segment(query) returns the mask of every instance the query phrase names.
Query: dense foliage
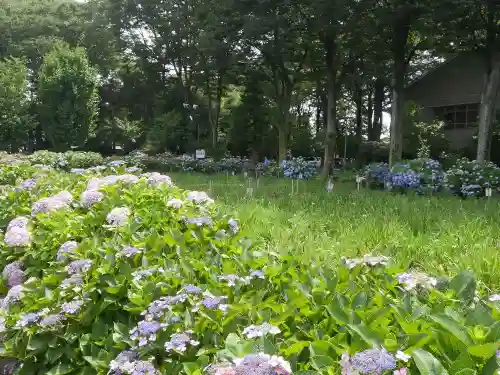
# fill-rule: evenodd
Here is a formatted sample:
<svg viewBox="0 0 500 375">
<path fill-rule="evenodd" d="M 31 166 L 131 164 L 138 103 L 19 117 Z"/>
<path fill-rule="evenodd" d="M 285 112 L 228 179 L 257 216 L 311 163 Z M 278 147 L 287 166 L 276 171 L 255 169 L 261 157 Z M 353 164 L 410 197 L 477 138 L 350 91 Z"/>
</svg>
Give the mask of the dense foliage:
<svg viewBox="0 0 500 375">
<path fill-rule="evenodd" d="M 368 185 L 374 188 L 388 188 L 394 191 L 406 192 L 411 190 L 420 193 L 434 193 L 444 190 L 460 196 L 484 196 L 486 188 L 490 188 L 494 191 L 500 191 L 500 168 L 492 163 L 481 164 L 464 158 L 460 159 L 450 168 L 445 170 L 437 160 L 425 159 L 410 160 L 396 164 L 391 168 L 385 163 L 374 163 L 367 166 L 360 172 L 366 180 Z"/>
<path fill-rule="evenodd" d="M 216 160 L 227 152 L 235 156 L 251 158 L 255 164 L 267 157 L 281 162 L 289 150 L 294 156 L 323 157 L 323 174 L 329 174 L 335 157 L 357 158 L 360 162 L 387 161 L 390 153 L 395 158 L 436 157 L 450 150 L 441 130 L 443 124 L 421 119 L 416 106 L 406 106 L 398 101 L 404 85 L 438 64 L 450 55 L 473 49 L 482 51 L 486 66 L 495 66 L 491 52 L 498 43 L 500 8 L 490 1 L 478 5 L 471 1 L 445 0 L 441 2 L 396 0 L 363 2 L 353 0 L 286 1 L 257 1 L 252 7 L 245 1 L 186 0 L 181 7 L 176 1 L 141 0 L 133 1 L 100 0 L 84 1 L 60 0 L 0 0 L 0 62 L 15 60 L 17 74 L 4 74 L 11 97 L 23 98 L 15 109 L 8 103 L 0 104 L 1 129 L 15 129 L 2 135 L 2 149 L 11 151 L 18 148 L 64 150 L 74 147 L 109 154 L 136 149 L 154 153 L 172 152 L 178 155 L 203 148 Z M 472 157 L 477 147 L 485 145 L 483 134 L 496 134 L 492 131 L 479 133 L 477 145 L 473 137 L 458 156 Z M 384 112 L 394 109 L 392 133 L 388 138 L 388 118 Z M 493 74 L 488 77 L 489 87 L 496 87 Z"/>
<path fill-rule="evenodd" d="M 0 246 L 0 263 L 3 268 L 1 322 L 3 338 L 2 357 L 22 360 L 18 374 L 200 374 L 211 364 L 210 371 L 243 366 L 247 363 L 258 363 L 263 372 L 279 368 L 282 375 L 304 371 L 352 374 L 430 374 L 432 368 L 440 374 L 474 373 L 493 374 L 499 369 L 499 346 L 500 296 L 477 285 L 472 274 L 463 273 L 450 280 L 430 276 L 415 270 L 402 270 L 385 257 L 367 256 L 357 259 L 344 259 L 343 265 L 334 270 L 315 264 L 302 264 L 299 258 L 261 252 L 241 236 L 237 219 L 218 215 L 215 203 L 205 193 L 178 189 L 166 175 L 151 173 L 141 175 L 115 162 L 106 167 L 92 168 L 76 173 L 60 172 L 45 166 L 3 165 L 0 176 L 6 182 L 0 202 L 0 220 L 4 233 Z M 261 352 L 282 357 L 250 356 Z M 13 181 L 3 176 L 18 176 Z"/>
<path fill-rule="evenodd" d="M 24 61 L 17 59 L 9 59 L 5 61 L 0 61 L 0 147 L 11 152 L 16 152 L 29 141 L 29 134 L 34 123 L 29 112 L 29 106 L 28 87 L 29 83 L 28 78 L 28 70 Z"/>
<path fill-rule="evenodd" d="M 63 152 L 73 147 L 81 147 L 86 144 L 89 137 L 94 134 L 98 103 L 97 88 L 97 71 L 89 64 L 84 48 L 71 49 L 64 44 L 58 45 L 45 56 L 40 72 L 38 92 L 39 104 L 39 116 L 49 147 Z"/>
<path fill-rule="evenodd" d="M 237 220 L 219 215 L 213 201 L 204 192 L 184 191 L 175 186 L 168 176 L 155 173 L 139 175 L 135 171 L 124 174 L 119 162 L 70 174 L 42 166 L 3 165 L 0 176 L 18 176 L 2 191 L 0 223 L 4 229 L 0 258 L 3 269 L 1 321 L 3 340 L 2 356 L 23 361 L 18 374 L 138 374 L 170 373 L 199 374 L 211 363 L 214 371 L 229 360 L 261 352 L 284 357 L 289 363 L 274 357 L 284 374 L 310 370 L 322 373 L 385 374 L 399 368 L 400 373 L 430 375 L 429 368 L 437 369 L 439 374 L 454 374 L 464 370 L 493 374 L 498 368 L 500 297 L 478 287 L 472 274 L 464 273 L 450 280 L 429 276 L 415 270 L 401 270 L 386 257 L 370 256 L 346 260 L 336 271 L 313 264 L 302 264 L 299 259 L 258 251 L 241 235 Z M 260 359 L 264 364 L 272 359 L 260 354 Z M 139 372 L 147 367 L 153 372 Z"/>
</svg>

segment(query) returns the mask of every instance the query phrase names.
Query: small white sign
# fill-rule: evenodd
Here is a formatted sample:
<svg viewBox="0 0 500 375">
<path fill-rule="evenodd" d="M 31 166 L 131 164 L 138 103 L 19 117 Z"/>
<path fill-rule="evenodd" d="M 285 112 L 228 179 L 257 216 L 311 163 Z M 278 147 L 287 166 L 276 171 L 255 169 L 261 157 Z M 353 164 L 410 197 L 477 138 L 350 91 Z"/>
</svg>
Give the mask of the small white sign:
<svg viewBox="0 0 500 375">
<path fill-rule="evenodd" d="M 200 150 L 196 150 L 196 159 L 205 159 L 205 149 L 198 149 Z"/>
</svg>

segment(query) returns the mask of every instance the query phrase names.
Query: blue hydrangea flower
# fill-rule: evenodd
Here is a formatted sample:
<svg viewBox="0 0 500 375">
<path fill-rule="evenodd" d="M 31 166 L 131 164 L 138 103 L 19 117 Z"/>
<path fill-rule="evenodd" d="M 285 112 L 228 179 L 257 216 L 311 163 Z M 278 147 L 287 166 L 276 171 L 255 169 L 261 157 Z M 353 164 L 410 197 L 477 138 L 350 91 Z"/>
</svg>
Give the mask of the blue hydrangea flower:
<svg viewBox="0 0 500 375">
<path fill-rule="evenodd" d="M 162 297 L 152 302 L 148 308 L 142 313 L 147 319 L 151 319 L 155 318 L 157 319 L 163 316 L 165 312 L 169 310 L 174 306 L 178 304 L 183 303 L 187 300 L 187 294 L 181 293 L 175 296 L 170 296 Z"/>
<path fill-rule="evenodd" d="M 81 274 L 77 273 L 72 275 L 68 278 L 62 281 L 61 285 L 61 289 L 65 290 L 66 289 L 77 288 L 78 290 L 83 283 L 83 277 Z"/>
<path fill-rule="evenodd" d="M 61 314 L 51 314 L 53 315 L 48 315 L 39 321 L 41 322 L 37 323 L 43 328 L 51 328 L 59 326 L 64 322 L 66 318 Z"/>
<path fill-rule="evenodd" d="M 66 261 L 67 259 L 67 255 L 74 253 L 74 252 L 78 247 L 78 243 L 75 241 L 68 241 L 63 244 L 60 247 L 57 254 L 56 259 L 59 261 Z"/>
<path fill-rule="evenodd" d="M 360 374 L 373 375 L 382 375 L 386 371 L 393 371 L 396 367 L 396 361 L 395 357 L 384 349 L 369 349 L 362 352 L 357 353 L 352 357 L 351 362 L 353 369 L 358 371 Z"/>
<path fill-rule="evenodd" d="M 81 205 L 85 208 L 89 208 L 103 200 L 104 196 L 104 194 L 96 190 L 87 190 L 82 193 L 80 201 Z"/>
<path fill-rule="evenodd" d="M 122 256 L 129 258 L 141 253 L 141 251 L 134 247 L 130 246 L 125 246 L 127 247 L 124 247 L 121 253 Z"/>
<path fill-rule="evenodd" d="M 79 259 L 81 260 L 76 260 L 70 263 L 66 268 L 67 272 L 71 275 L 75 274 L 79 274 L 83 272 L 86 272 L 91 268 L 92 264 L 92 260 L 88 259 Z"/>
<path fill-rule="evenodd" d="M 4 237 L 4 242 L 10 247 L 22 247 L 29 246 L 31 242 L 31 234 L 26 228 L 14 226 L 9 230 L 6 233 Z"/>
<path fill-rule="evenodd" d="M 139 346 L 144 346 L 155 341 L 157 332 L 163 328 L 167 326 L 167 324 L 154 321 L 140 321 L 137 326 L 130 331 L 130 340 L 137 341 Z"/>
<path fill-rule="evenodd" d="M 17 322 L 15 326 L 18 328 L 23 328 L 35 323 L 39 321 L 41 317 L 41 313 L 39 312 L 35 312 L 37 313 L 30 313 L 22 314 Z"/>
<path fill-rule="evenodd" d="M 183 289 L 188 294 L 198 294 L 202 293 L 202 289 L 196 286 L 189 284 L 187 285 L 185 285 Z"/>
<path fill-rule="evenodd" d="M 187 350 L 187 345 L 195 346 L 200 345 L 198 341 L 192 339 L 193 331 L 186 331 L 182 333 L 176 333 L 172 335 L 170 341 L 165 343 L 165 348 L 166 352 L 175 351 L 183 353 Z"/>
<path fill-rule="evenodd" d="M 71 315 L 76 314 L 80 311 L 84 304 L 83 300 L 76 299 L 74 300 L 69 302 L 63 303 L 61 307 L 61 311 L 67 314 Z"/>
</svg>

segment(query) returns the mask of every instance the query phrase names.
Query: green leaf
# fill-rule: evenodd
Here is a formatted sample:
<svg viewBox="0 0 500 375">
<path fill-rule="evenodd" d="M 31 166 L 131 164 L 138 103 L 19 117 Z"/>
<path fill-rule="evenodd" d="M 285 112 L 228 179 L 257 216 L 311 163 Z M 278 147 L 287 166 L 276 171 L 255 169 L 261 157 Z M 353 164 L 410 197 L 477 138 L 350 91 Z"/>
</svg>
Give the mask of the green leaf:
<svg viewBox="0 0 500 375">
<path fill-rule="evenodd" d="M 58 365 L 54 367 L 47 372 L 46 371 L 46 375 L 62 375 L 70 373 L 76 369 L 67 364 L 58 364 Z"/>
<path fill-rule="evenodd" d="M 375 332 L 372 331 L 367 327 L 361 323 L 356 325 L 352 324 L 348 325 L 349 329 L 353 331 L 359 335 L 363 340 L 365 342 L 370 346 L 377 347 L 381 345 L 381 341 L 379 337 L 377 336 Z"/>
<path fill-rule="evenodd" d="M 498 349 L 500 344 L 492 343 L 487 343 L 489 344 L 476 345 L 468 347 L 468 351 L 472 356 L 481 358 L 485 360 L 489 358 L 495 354 Z"/>
<path fill-rule="evenodd" d="M 435 315 L 431 315 L 431 319 L 437 323 L 446 330 L 453 335 L 462 342 L 467 345 L 471 345 L 472 341 L 464 327 L 462 326 L 446 314 L 437 314 Z"/>
<path fill-rule="evenodd" d="M 336 320 L 339 325 L 343 325 L 348 324 L 349 319 L 348 315 L 339 305 L 334 302 L 330 305 L 325 307 L 330 316 Z"/>
<path fill-rule="evenodd" d="M 496 355 L 493 355 L 486 363 L 483 368 L 481 374 L 482 375 L 495 375 L 497 374 L 497 370 L 500 369 L 500 367 Z"/>
<path fill-rule="evenodd" d="M 183 365 L 184 371 L 186 374 L 187 375 L 197 375 L 199 372 L 200 374 L 200 366 L 195 362 L 184 362 Z"/>
<path fill-rule="evenodd" d="M 422 375 L 449 375 L 441 363 L 430 353 L 424 350 L 418 349 L 413 352 L 413 356 L 416 365 Z"/>
<path fill-rule="evenodd" d="M 455 291 L 456 295 L 461 299 L 466 302 L 472 301 L 475 295 L 476 287 L 476 279 L 473 273 L 465 271 L 454 277 L 450 283 L 450 288 Z"/>
</svg>

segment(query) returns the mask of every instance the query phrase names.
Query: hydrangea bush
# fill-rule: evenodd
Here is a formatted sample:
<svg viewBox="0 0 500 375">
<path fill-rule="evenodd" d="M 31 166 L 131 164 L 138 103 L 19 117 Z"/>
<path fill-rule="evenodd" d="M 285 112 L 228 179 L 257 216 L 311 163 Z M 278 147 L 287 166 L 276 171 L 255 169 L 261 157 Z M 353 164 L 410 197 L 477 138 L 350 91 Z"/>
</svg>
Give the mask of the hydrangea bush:
<svg viewBox="0 0 500 375">
<path fill-rule="evenodd" d="M 414 270 L 401 270 L 386 257 L 368 256 L 344 260 L 338 270 L 300 262 L 298 258 L 262 253 L 240 234 L 237 219 L 218 215 L 216 204 L 205 192 L 179 190 L 168 176 L 158 173 L 126 173 L 123 163 L 113 163 L 109 168 L 70 173 L 48 170 L 34 173 L 30 178 L 36 182 L 31 189 L 16 189 L 24 175 L 4 192 L 0 201 L 0 220 L 4 233 L 0 240 L 0 265 L 2 269 L 0 320 L 3 358 L 19 360 L 17 374 L 148 374 L 287 375 L 309 371 L 327 374 L 429 374 L 430 367 L 440 374 L 474 373 L 493 374 L 499 369 L 500 317 L 500 296 L 478 290 L 473 276 L 465 272 L 448 281 Z"/>
<path fill-rule="evenodd" d="M 284 177 L 297 180 L 305 180 L 313 178 L 317 173 L 317 167 L 315 163 L 308 161 L 301 157 L 297 157 L 289 160 L 283 160 L 281 164 L 282 169 Z"/>
<path fill-rule="evenodd" d="M 500 168 L 490 162 L 480 165 L 482 164 L 463 158 L 457 161 L 455 165 L 446 172 L 444 183 L 448 189 L 457 195 L 470 196 L 479 196 L 484 195 L 484 189 L 488 187 L 494 189 L 498 189 L 500 186 Z"/>
<path fill-rule="evenodd" d="M 386 183 L 390 180 L 390 171 L 388 163 L 379 162 L 381 163 L 373 163 L 368 165 L 363 169 L 361 173 L 365 178 L 368 186 L 377 189 L 384 188 Z"/>
<path fill-rule="evenodd" d="M 391 169 L 389 179 L 391 189 L 402 191 L 409 190 L 414 190 L 419 193 L 436 192 L 441 189 L 443 181 L 443 172 L 440 164 L 438 161 L 431 159 L 415 159 L 395 164 Z"/>
</svg>

